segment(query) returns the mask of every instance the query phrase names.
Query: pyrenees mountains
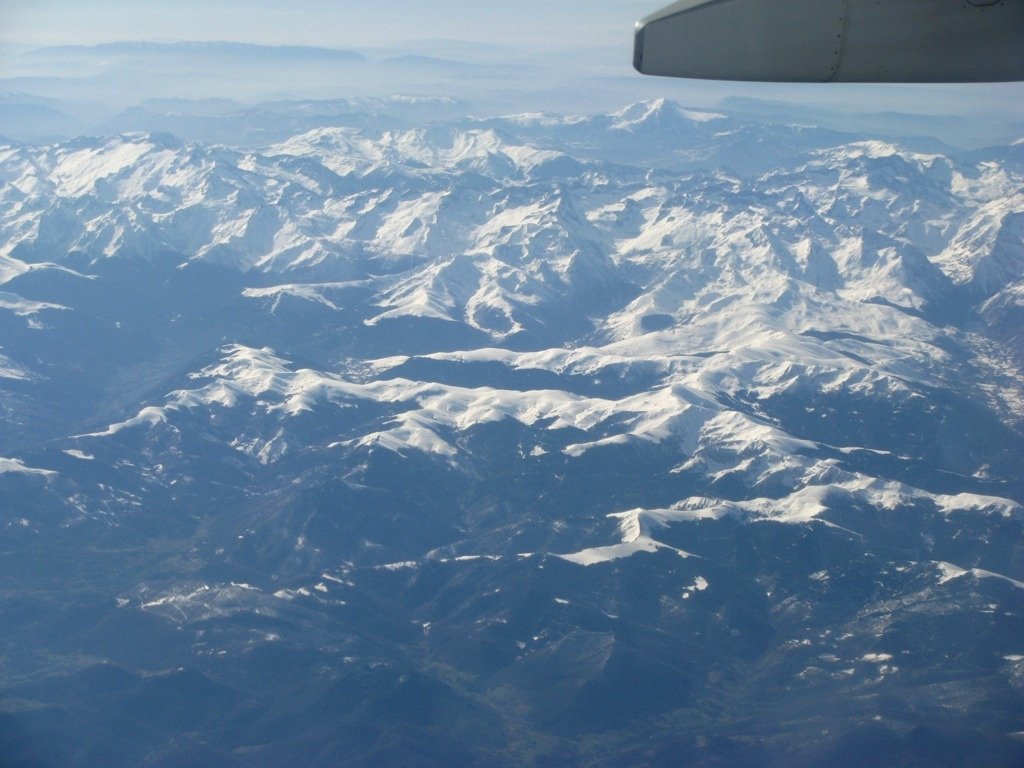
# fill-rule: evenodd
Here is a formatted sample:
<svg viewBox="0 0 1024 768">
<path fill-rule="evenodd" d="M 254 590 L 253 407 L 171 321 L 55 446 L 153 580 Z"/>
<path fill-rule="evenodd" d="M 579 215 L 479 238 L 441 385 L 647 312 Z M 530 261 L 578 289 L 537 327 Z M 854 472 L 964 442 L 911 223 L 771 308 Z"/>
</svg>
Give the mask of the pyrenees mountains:
<svg viewBox="0 0 1024 768">
<path fill-rule="evenodd" d="M 0 738 L 3 765 L 583 765 L 808 766 L 1021 764 L 1024 700 L 1024 144 L 963 152 L 935 143 L 757 122 L 655 100 L 601 116 L 525 115 L 404 127 L 368 115 L 349 127 L 317 127 L 253 150 L 147 133 L 0 146 Z"/>
</svg>

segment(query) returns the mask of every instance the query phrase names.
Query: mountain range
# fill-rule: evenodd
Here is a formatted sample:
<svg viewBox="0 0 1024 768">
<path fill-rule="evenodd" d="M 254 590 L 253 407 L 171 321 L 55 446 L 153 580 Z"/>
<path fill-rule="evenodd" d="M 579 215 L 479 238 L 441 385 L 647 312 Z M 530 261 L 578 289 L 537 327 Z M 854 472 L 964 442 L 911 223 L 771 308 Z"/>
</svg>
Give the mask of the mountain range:
<svg viewBox="0 0 1024 768">
<path fill-rule="evenodd" d="M 1024 142 L 967 151 L 927 141 L 772 123 L 655 100 L 596 117 L 529 114 L 408 126 L 375 114 L 242 148 L 149 132 L 0 147 L 0 744 L 0 765 L 519 765 L 868 766 L 1020 765 L 1024 758 L 1024 377 Z"/>
</svg>

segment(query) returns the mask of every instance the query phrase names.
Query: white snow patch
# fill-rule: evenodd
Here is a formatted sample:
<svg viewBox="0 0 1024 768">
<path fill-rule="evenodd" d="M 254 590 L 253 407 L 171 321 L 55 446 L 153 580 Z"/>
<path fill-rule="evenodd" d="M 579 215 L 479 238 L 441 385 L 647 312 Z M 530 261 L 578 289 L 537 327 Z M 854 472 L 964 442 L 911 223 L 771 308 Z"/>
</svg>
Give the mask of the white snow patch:
<svg viewBox="0 0 1024 768">
<path fill-rule="evenodd" d="M 243 296 L 249 298 L 269 298 L 274 299 L 270 311 L 276 311 L 283 296 L 290 296 L 315 303 L 321 304 L 332 310 L 340 309 L 335 303 L 326 297 L 325 293 L 328 291 L 365 285 L 367 281 L 349 281 L 306 284 L 285 284 L 259 288 L 247 288 L 242 291 Z"/>
<path fill-rule="evenodd" d="M 408 449 L 450 457 L 456 456 L 458 452 L 455 447 L 441 438 L 434 432 L 424 426 L 416 425 L 411 414 L 404 425 L 382 432 L 374 432 L 354 441 L 357 445 L 370 447 L 374 446 L 383 448 L 402 455 Z"/>
<path fill-rule="evenodd" d="M 21 460 L 8 458 L 0 457 L 0 474 L 7 473 L 25 474 L 30 475 L 48 476 L 57 474 L 55 471 L 30 467 L 26 466 Z"/>
<path fill-rule="evenodd" d="M 1024 582 L 988 570 L 977 568 L 965 569 L 946 562 L 936 562 L 935 564 L 942 574 L 938 583 L 943 584 L 955 579 L 970 575 L 978 579 L 994 579 L 1003 581 L 1019 589 L 1024 589 Z"/>
<path fill-rule="evenodd" d="M 136 142 L 117 137 L 100 147 L 62 153 L 51 175 L 56 184 L 57 193 L 63 196 L 78 196 L 86 193 L 100 180 L 118 173 L 135 163 L 154 147 L 148 142 Z"/>
<path fill-rule="evenodd" d="M 631 541 L 613 545 L 585 549 L 578 552 L 556 556 L 576 564 L 586 566 L 603 563 L 632 556 L 640 552 L 654 552 L 660 549 L 674 549 L 646 537 L 640 537 Z M 689 556 L 676 549 L 684 557 Z"/>
<path fill-rule="evenodd" d="M 642 510 L 637 509 L 626 512 L 612 514 L 607 517 L 620 519 L 619 527 L 622 534 L 622 543 L 599 547 L 589 548 L 576 552 L 557 556 L 567 561 L 586 566 L 607 562 L 635 555 L 640 552 L 652 553 L 662 549 L 676 552 L 680 557 L 687 558 L 693 556 L 689 553 L 657 541 L 649 535 L 648 530 L 652 521 L 656 527 L 661 527 L 656 520 L 641 519 Z"/>
<path fill-rule="evenodd" d="M 1024 508 L 1016 502 L 1005 498 L 969 493 L 960 493 L 953 495 L 937 495 L 933 497 L 936 504 L 943 513 L 948 514 L 965 511 L 997 514 L 1003 517 L 1007 517 L 1024 513 Z"/>
<path fill-rule="evenodd" d="M 409 560 L 407 561 L 401 561 L 384 564 L 374 567 L 375 570 L 398 571 L 398 570 L 411 569 L 419 567 L 418 561 Z"/>
<path fill-rule="evenodd" d="M 968 571 L 964 569 L 947 562 L 937 562 L 936 565 L 940 572 L 939 584 L 943 584 L 960 577 L 964 576 Z"/>
<path fill-rule="evenodd" d="M 892 654 L 884 653 L 868 653 L 861 657 L 863 661 L 879 663 L 880 662 L 887 662 L 893 658 Z"/>
<path fill-rule="evenodd" d="M 123 430 L 142 425 L 154 426 L 157 424 L 166 422 L 166 415 L 164 409 L 153 406 L 144 407 L 136 416 L 125 421 L 116 423 L 111 425 L 105 430 L 99 432 L 83 434 L 75 437 L 101 437 L 110 436 L 118 433 Z"/>
<path fill-rule="evenodd" d="M 697 576 L 693 584 L 686 588 L 689 591 L 703 591 L 707 589 L 710 583 L 702 576 Z"/>
<path fill-rule="evenodd" d="M 713 112 L 692 110 L 683 108 L 679 112 L 686 118 L 695 122 L 708 122 L 721 119 L 726 119 L 726 115 Z"/>
<path fill-rule="evenodd" d="M 32 377 L 30 373 L 2 354 L 0 354 L 0 378 L 19 380 L 30 380 Z"/>
<path fill-rule="evenodd" d="M 25 299 L 15 294 L 7 292 L 0 292 L 0 309 L 9 311 L 20 317 L 27 317 L 32 316 L 43 310 L 51 309 L 56 310 L 67 310 L 68 307 L 58 304 Z"/>
</svg>

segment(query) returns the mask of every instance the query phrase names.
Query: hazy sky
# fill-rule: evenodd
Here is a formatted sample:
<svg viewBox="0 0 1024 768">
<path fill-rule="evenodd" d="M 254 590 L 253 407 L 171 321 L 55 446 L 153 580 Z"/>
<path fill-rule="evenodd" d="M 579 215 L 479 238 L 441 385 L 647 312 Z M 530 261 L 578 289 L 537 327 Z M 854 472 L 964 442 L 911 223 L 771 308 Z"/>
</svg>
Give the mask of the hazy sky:
<svg viewBox="0 0 1024 768">
<path fill-rule="evenodd" d="M 669 0 L 411 0 L 79 0 L 0 0 L 0 61 L 0 89 L 54 95 L 59 86 L 40 79 L 55 75 L 18 59 L 17 48 L 136 40 L 157 41 L 222 41 L 323 46 L 373 52 L 413 52 L 480 63 L 488 59 L 510 66 L 512 75 L 487 87 L 504 92 L 547 89 L 544 107 L 580 108 L 560 101 L 556 90 L 575 96 L 578 103 L 602 109 L 611 104 L 664 95 L 694 105 L 710 105 L 732 95 L 855 111 L 902 111 L 965 115 L 985 123 L 988 113 L 1007 115 L 1014 121 L 1024 121 L 1024 84 L 975 85 L 871 86 L 731 84 L 640 77 L 631 71 L 633 23 Z M 218 83 L 219 73 L 209 72 L 192 82 L 195 96 L 213 95 L 247 99 L 259 96 L 233 91 L 234 83 Z M 167 90 L 150 93 L 140 86 L 133 90 L 108 79 L 105 88 L 122 89 L 125 100 L 171 93 Z M 86 93 L 72 78 L 96 74 L 84 71 L 60 74 L 84 98 L 107 99 L 98 89 Z M 463 52 L 450 41 L 485 44 Z M 543 86 L 538 71 L 557 84 Z M 413 92 L 440 92 L 417 84 Z M 570 57 L 555 56 L 554 50 L 572 50 Z M 401 82 L 401 93 L 413 87 Z"/>
<path fill-rule="evenodd" d="M 635 20 L 660 6 L 655 0 L 452 0 L 205 0 L 0 0 L 3 16 L 0 40 L 33 45 L 104 42 L 129 39 L 222 40 L 367 48 L 429 38 L 465 39 L 522 46 L 572 44 L 610 45 L 629 40 Z"/>
</svg>

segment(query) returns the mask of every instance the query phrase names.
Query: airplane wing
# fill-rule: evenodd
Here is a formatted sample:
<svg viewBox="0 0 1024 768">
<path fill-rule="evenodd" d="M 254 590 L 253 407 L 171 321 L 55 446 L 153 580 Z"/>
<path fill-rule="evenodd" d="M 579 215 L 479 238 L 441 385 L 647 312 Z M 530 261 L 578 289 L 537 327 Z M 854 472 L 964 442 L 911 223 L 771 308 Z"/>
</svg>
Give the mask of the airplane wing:
<svg viewBox="0 0 1024 768">
<path fill-rule="evenodd" d="M 680 0 L 636 23 L 634 67 L 643 74 L 706 79 L 797 82 L 987 82 L 1024 80 L 1024 0 Z"/>
</svg>

